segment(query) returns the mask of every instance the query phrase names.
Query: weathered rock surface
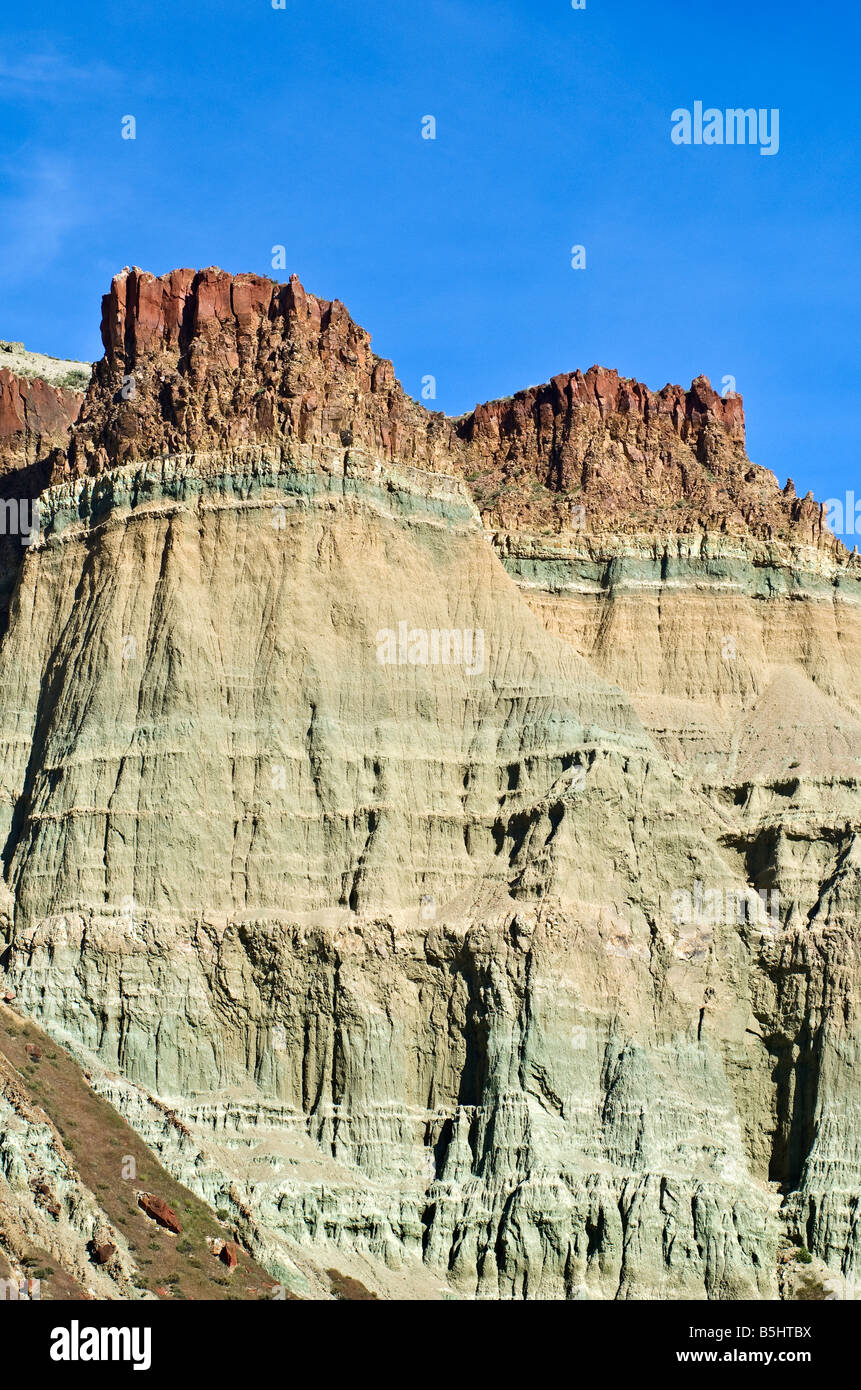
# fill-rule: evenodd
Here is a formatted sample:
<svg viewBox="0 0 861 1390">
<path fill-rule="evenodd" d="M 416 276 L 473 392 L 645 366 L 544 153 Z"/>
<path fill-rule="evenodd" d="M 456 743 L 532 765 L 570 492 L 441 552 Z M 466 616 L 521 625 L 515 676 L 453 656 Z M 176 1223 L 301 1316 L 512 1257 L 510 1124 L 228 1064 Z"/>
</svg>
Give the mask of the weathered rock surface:
<svg viewBox="0 0 861 1390">
<path fill-rule="evenodd" d="M 277 1284 L 249 1255 L 233 1267 L 230 1292 L 208 1255 L 207 1243 L 219 1228 L 218 1216 L 163 1169 L 152 1153 L 106 1101 L 97 1095 L 80 1067 L 31 1021 L 0 1005 L 0 1302 L 25 1300 L 190 1298 L 293 1298 L 300 1296 Z M 330 1273 L 299 1252 L 299 1264 L 292 1260 L 289 1247 L 283 1252 L 284 1278 L 301 1287 L 301 1297 L 332 1299 Z M 134 1201 L 135 1179 L 144 1181 L 161 1199 L 160 1211 L 183 1212 L 185 1231 L 179 1241 L 166 1228 L 154 1223 Z M 39 1036 L 43 1058 L 35 1065 L 25 1040 Z"/>
<path fill-rule="evenodd" d="M 38 376 L 27 376 L 13 371 L 5 365 L 0 350 L 0 473 L 6 474 L 13 469 L 22 469 L 36 463 L 56 447 L 64 448 L 68 443 L 70 432 L 83 400 L 82 387 L 72 388 L 56 385 Z"/>
<path fill-rule="evenodd" d="M 0 342 L 0 633 L 4 629 L 8 605 L 22 557 L 22 538 L 38 528 L 38 510 L 34 515 L 33 504 L 51 477 L 55 462 L 68 445 L 71 428 L 80 410 L 90 369 L 82 364 L 65 362 L 26 352 L 21 344 Z"/>
<path fill-rule="evenodd" d="M 351 319 L 343 304 L 308 294 L 294 275 L 285 286 L 256 275 L 182 269 L 159 278 L 135 268 L 118 274 L 103 301 L 102 334 L 106 352 L 96 371 L 65 463 L 56 474 L 92 472 L 140 458 L 294 440 L 303 444 L 362 448 L 378 458 L 467 476 L 486 522 L 492 528 L 558 532 L 584 509 L 591 531 L 715 530 L 797 540 L 834 549 L 822 507 L 746 459 L 742 397 L 718 395 L 703 376 L 686 389 L 668 384 L 658 393 L 602 367 L 557 376 L 549 383 L 482 406 L 457 420 L 424 410 L 404 394 L 390 363 L 372 353 L 369 335 Z"/>
<path fill-rule="evenodd" d="M 564 377 L 452 422 L 411 402 L 342 306 L 257 277 L 211 271 L 117 277 L 103 309 L 105 347 L 66 452 L 54 456 L 39 542 L 24 555 L 0 655 L 0 835 L 4 848 L 6 974 L 17 1004 L 85 1058 L 98 1088 L 130 1119 L 170 1170 L 224 1212 L 275 1277 L 296 1268 L 295 1249 L 332 1247 L 346 1276 L 361 1280 L 372 1265 L 427 1292 L 429 1278 L 466 1297 L 776 1297 L 790 1288 L 777 1255 L 787 1237 L 846 1279 L 857 1269 L 861 1139 L 858 1093 L 859 740 L 859 567 L 826 530 L 820 508 L 745 459 L 741 400 L 721 400 L 704 381 L 655 393 L 600 369 Z"/>
<path fill-rule="evenodd" d="M 0 1051 L 0 1253 L 20 1291 L 10 1296 L 20 1297 L 22 1255 L 37 1250 L 53 1265 L 54 1260 L 81 1287 L 103 1297 L 134 1297 L 134 1263 L 125 1245 L 110 1274 L 92 1263 L 90 1247 L 110 1234 L 114 1252 L 122 1241 L 106 1221 L 95 1195 L 85 1186 L 56 1127 L 28 1093 L 25 1083 Z M 0 1298 L 10 1298 L 9 1285 L 0 1286 Z M 39 1293 L 31 1287 L 29 1297 L 39 1297 Z"/>
<path fill-rule="evenodd" d="M 249 444 L 276 444 L 288 437 L 308 446 L 363 447 L 378 457 L 424 465 L 445 457 L 453 428 L 443 415 L 430 415 L 403 394 L 390 363 L 372 354 L 369 335 L 352 320 L 342 304 L 308 295 L 294 275 L 286 286 L 252 274 L 233 276 L 214 268 L 198 272 L 182 269 L 158 278 L 136 269 L 117 275 L 103 301 L 102 332 L 106 355 L 97 365 L 66 460 L 55 475 L 91 473 L 146 457 L 228 449 Z"/>
<path fill-rule="evenodd" d="M 174 1211 L 165 1200 L 156 1194 L 148 1193 L 141 1193 L 138 1197 L 138 1204 L 147 1216 L 160 1225 L 174 1234 L 182 1234 L 182 1225 Z"/>
</svg>

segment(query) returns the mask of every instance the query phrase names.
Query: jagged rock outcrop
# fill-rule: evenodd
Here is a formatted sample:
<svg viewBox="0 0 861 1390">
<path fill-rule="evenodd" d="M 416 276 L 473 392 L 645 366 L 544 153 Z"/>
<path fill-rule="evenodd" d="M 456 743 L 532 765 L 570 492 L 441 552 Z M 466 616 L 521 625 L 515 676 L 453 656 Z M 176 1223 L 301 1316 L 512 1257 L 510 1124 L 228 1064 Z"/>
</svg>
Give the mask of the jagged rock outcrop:
<svg viewBox="0 0 861 1390">
<path fill-rule="evenodd" d="M 458 423 L 474 493 L 490 528 L 532 534 L 580 532 L 653 536 L 661 533 L 718 532 L 766 539 L 781 538 L 838 549 L 825 524 L 825 509 L 811 498 L 797 499 L 791 481 L 781 490 L 774 474 L 751 463 L 746 455 L 742 398 L 735 394 L 722 398 L 702 375 L 688 389 L 667 385 L 659 393 L 597 366 L 586 371 L 557 376 L 549 383 L 482 406 Z"/>
<path fill-rule="evenodd" d="M 177 270 L 158 278 L 136 269 L 117 275 L 103 301 L 102 332 L 106 355 L 97 366 L 65 464 L 55 475 L 92 473 L 141 458 L 229 449 L 250 444 L 273 444 L 289 438 L 310 447 L 364 448 L 381 458 L 428 466 L 443 458 L 453 430 L 443 415 L 431 416 L 403 394 L 390 363 L 372 354 L 369 335 L 352 320 L 342 304 L 307 294 L 295 276 L 285 285 L 251 274 L 233 276 L 214 268 L 201 271 Z"/>
<path fill-rule="evenodd" d="M 0 351 L 0 475 L 6 475 L 15 470 L 23 470 L 37 463 L 55 448 L 65 448 L 68 443 L 71 427 L 77 417 L 83 398 L 83 390 L 57 385 L 37 375 L 25 375 L 22 371 L 16 372 L 5 365 Z M 13 358 L 16 364 L 22 367 L 27 354 Z M 34 494 L 38 493 L 48 478 L 43 478 Z"/>
<path fill-rule="evenodd" d="M 134 268 L 116 276 L 103 302 L 102 333 L 105 349 L 69 452 L 68 470 L 77 475 L 139 458 L 294 439 L 303 444 L 363 448 L 384 459 L 466 476 L 489 525 L 512 529 L 567 530 L 573 506 L 589 512 L 588 530 L 715 529 L 834 546 L 821 508 L 809 497 L 797 499 L 791 482 L 781 491 L 774 476 L 746 459 L 742 398 L 734 393 L 723 398 L 700 376 L 687 391 L 670 384 L 657 393 L 602 367 L 555 377 L 551 382 L 481 406 L 457 421 L 426 411 L 405 395 L 388 362 L 371 352 L 369 335 L 353 321 L 342 304 L 308 294 L 294 275 L 285 286 L 256 275 L 182 269 L 159 278 Z"/>
<path fill-rule="evenodd" d="M 6 892 L 6 974 L 20 1005 L 86 1059 L 98 1086 L 144 1134 L 170 1169 L 233 1217 L 274 1274 L 295 1247 L 331 1245 L 351 1278 L 370 1260 L 425 1288 L 429 1278 L 467 1297 L 777 1297 L 786 1286 L 777 1253 L 788 1237 L 847 1278 L 858 1263 L 858 910 L 859 564 L 824 530 L 820 508 L 745 459 L 741 400 L 719 398 L 704 380 L 657 393 L 594 368 L 449 421 L 412 403 L 341 305 L 256 277 L 179 270 L 159 279 L 132 270 L 115 279 L 102 316 L 106 350 L 42 503 L 42 535 L 23 560 L 0 654 L 0 824 Z"/>
</svg>

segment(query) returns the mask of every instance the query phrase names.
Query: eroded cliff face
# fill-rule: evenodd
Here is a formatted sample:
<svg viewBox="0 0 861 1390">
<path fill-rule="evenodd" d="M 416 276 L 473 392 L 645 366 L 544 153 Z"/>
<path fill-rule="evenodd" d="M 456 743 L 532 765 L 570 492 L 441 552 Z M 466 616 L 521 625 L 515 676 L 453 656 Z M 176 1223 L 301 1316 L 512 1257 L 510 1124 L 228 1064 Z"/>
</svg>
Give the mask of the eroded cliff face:
<svg viewBox="0 0 861 1390">
<path fill-rule="evenodd" d="M 13 471 L 22 471 L 38 463 L 55 447 L 65 447 L 83 399 L 83 390 L 56 385 L 38 376 L 29 376 L 5 366 L 0 352 L 0 473 L 5 478 Z M 15 365 L 23 366 L 28 354 L 14 354 Z M 37 491 L 45 484 L 43 479 Z"/>
<path fill-rule="evenodd" d="M 51 477 L 56 461 L 68 444 L 72 426 L 80 410 L 90 372 L 84 364 L 60 360 L 25 351 L 23 344 L 1 341 L 0 346 L 0 633 L 5 629 L 9 603 L 22 557 L 22 544 L 29 543 L 34 527 L 38 529 L 38 510 L 33 506 Z"/>
<path fill-rule="evenodd" d="M 855 1273 L 859 1184 L 858 1043 L 858 568 L 823 527 L 820 508 L 745 459 L 741 401 L 718 398 L 705 381 L 656 393 L 593 368 L 451 421 L 411 402 L 342 306 L 259 278 L 212 271 L 117 277 L 103 309 L 105 352 L 42 505 L 41 540 L 25 554 L 0 655 L 0 790 L 8 977 L 22 1007 L 86 1059 L 101 1088 L 183 1181 L 232 1215 L 275 1277 L 289 1278 L 288 1249 L 329 1246 L 429 1288 L 482 1297 L 778 1297 L 780 1243 L 806 1244 L 834 1272 Z"/>
</svg>

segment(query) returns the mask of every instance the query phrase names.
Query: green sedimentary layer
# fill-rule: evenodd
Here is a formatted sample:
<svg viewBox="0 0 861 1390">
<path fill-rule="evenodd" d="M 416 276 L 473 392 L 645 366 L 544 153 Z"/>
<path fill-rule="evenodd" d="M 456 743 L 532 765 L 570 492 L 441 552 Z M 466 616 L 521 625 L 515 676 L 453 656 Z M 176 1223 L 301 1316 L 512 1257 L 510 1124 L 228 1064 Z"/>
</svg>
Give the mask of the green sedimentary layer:
<svg viewBox="0 0 861 1390">
<path fill-rule="evenodd" d="M 81 521 L 95 525 L 113 513 L 122 514 L 152 503 L 194 504 L 217 501 L 279 504 L 280 495 L 299 503 L 323 496 L 385 499 L 387 506 L 406 519 L 412 510 L 456 524 L 480 527 L 479 516 L 463 484 L 457 479 L 408 467 L 387 467 L 385 473 L 360 450 L 309 450 L 298 444 L 282 448 L 253 446 L 231 450 L 227 455 L 182 455 L 128 466 L 48 489 L 40 498 L 41 529 L 48 535 L 59 533 L 70 525 Z"/>
<path fill-rule="evenodd" d="M 634 589 L 659 586 L 706 587 L 740 592 L 762 599 L 784 596 L 832 598 L 836 590 L 846 600 L 861 598 L 861 565 L 853 562 L 838 563 L 831 556 L 811 550 L 804 554 L 781 543 L 722 543 L 719 537 L 693 544 L 690 537 L 668 536 L 664 542 L 644 537 L 638 544 L 636 538 L 607 536 L 593 538 L 575 553 L 554 553 L 537 544 L 532 548 L 521 538 L 499 538 L 499 553 L 506 570 L 518 584 L 556 594 L 579 590 Z"/>
</svg>

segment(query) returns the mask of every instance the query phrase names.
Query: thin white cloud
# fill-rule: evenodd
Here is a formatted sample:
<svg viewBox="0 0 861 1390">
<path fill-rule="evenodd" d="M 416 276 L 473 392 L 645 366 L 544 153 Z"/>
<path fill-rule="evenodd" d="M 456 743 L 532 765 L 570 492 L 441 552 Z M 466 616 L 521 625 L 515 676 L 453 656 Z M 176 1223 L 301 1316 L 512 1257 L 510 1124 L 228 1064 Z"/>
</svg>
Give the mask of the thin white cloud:
<svg viewBox="0 0 861 1390">
<path fill-rule="evenodd" d="M 77 90 L 112 81 L 117 75 L 112 68 L 100 63 L 81 64 L 53 50 L 45 49 L 39 52 L 23 54 L 17 58 L 6 53 L 0 57 L 0 100 L 7 98 L 19 99 L 28 95 L 37 95 L 41 99 L 50 98 L 61 99 Z"/>
<path fill-rule="evenodd" d="M 42 154 L 36 157 L 24 168 L 0 167 L 0 273 L 6 281 L 15 281 L 45 268 L 61 254 L 69 232 L 87 222 L 91 215 L 81 191 L 81 180 L 71 161 L 62 157 Z"/>
</svg>

